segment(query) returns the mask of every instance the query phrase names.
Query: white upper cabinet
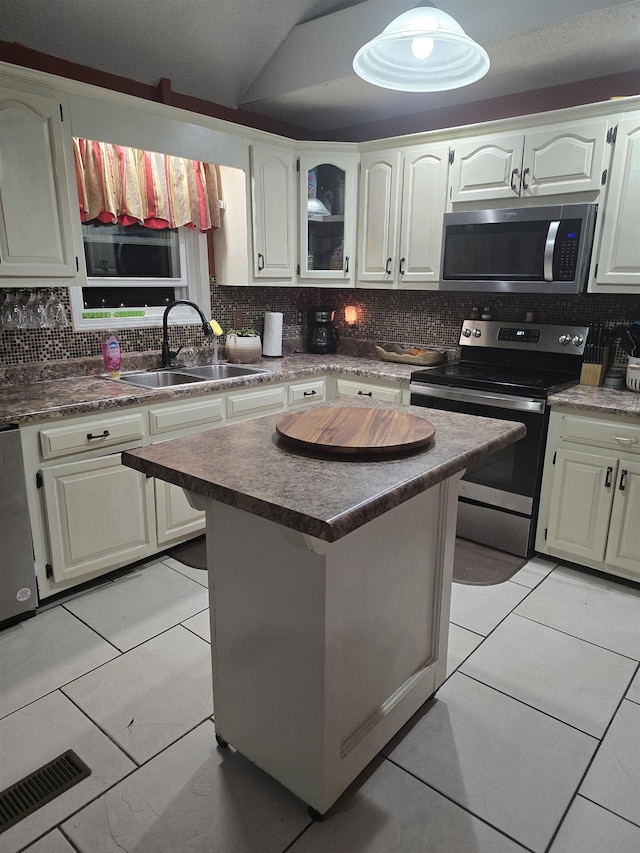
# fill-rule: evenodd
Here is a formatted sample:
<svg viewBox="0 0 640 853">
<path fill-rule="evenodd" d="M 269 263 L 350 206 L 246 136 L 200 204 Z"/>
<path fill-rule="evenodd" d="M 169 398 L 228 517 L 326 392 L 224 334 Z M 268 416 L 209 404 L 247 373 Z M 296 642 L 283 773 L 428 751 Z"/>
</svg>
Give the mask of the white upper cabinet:
<svg viewBox="0 0 640 853">
<path fill-rule="evenodd" d="M 605 117 L 578 122 L 570 122 L 547 126 L 539 130 L 477 137 L 460 141 L 454 145 L 454 158 L 451 170 L 450 201 L 455 202 L 542 197 L 586 191 L 598 191 L 601 187 L 609 153 L 607 135 L 610 123 Z"/>
<path fill-rule="evenodd" d="M 357 202 L 357 170 L 359 159 L 357 152 L 325 152 L 321 154 L 309 153 L 299 156 L 299 173 L 300 279 L 316 282 L 321 279 L 324 284 L 332 282 L 339 286 L 352 285 L 355 278 L 355 249 Z"/>
<path fill-rule="evenodd" d="M 411 289 L 424 289 L 437 286 L 439 281 L 443 226 L 443 215 L 445 211 L 449 164 L 449 145 L 440 145 L 406 151 L 403 156 L 403 188 L 398 271 L 400 288 Z"/>
<path fill-rule="evenodd" d="M 398 150 L 362 154 L 361 160 L 359 214 L 358 263 L 358 281 L 365 283 L 367 287 L 378 286 L 389 287 L 393 284 L 395 273 L 397 233 L 399 218 L 399 202 L 401 187 L 400 154 Z"/>
<path fill-rule="evenodd" d="M 0 275 L 3 286 L 24 286 L 41 284 L 41 279 L 57 279 L 60 284 L 76 284 L 77 273 L 84 264 L 77 252 L 74 231 L 80 234 L 80 223 L 75 185 L 67 96 L 54 99 L 8 87 L 0 80 L 0 244 Z"/>
<path fill-rule="evenodd" d="M 265 145 L 251 145 L 251 168 L 253 223 L 253 254 L 255 279 L 293 279 L 295 272 L 295 176 L 294 153 L 291 149 Z"/>
<path fill-rule="evenodd" d="M 358 282 L 367 287 L 422 289 L 438 288 L 442 234 L 442 218 L 445 210 L 449 151 L 447 144 L 362 154 L 361 160 L 359 250 Z"/>
<path fill-rule="evenodd" d="M 638 224 L 640 220 L 640 112 L 620 119 L 615 134 L 614 152 L 609 173 L 609 184 L 602 226 L 599 252 L 594 285 L 590 289 L 594 291 L 640 293 L 640 241 L 638 237 Z"/>
</svg>

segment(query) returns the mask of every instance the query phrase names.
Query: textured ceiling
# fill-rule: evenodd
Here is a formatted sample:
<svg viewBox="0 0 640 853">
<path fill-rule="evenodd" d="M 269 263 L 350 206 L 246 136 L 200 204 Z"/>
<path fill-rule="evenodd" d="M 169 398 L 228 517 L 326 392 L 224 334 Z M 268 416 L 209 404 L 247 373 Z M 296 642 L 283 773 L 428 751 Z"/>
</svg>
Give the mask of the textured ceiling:
<svg viewBox="0 0 640 853">
<path fill-rule="evenodd" d="M 640 0 L 442 0 L 437 5 L 454 16 L 469 34 L 482 43 L 492 59 L 489 75 L 471 86 L 445 93 L 415 94 L 389 92 L 366 83 L 352 73 L 351 60 L 358 47 L 382 29 L 390 19 L 416 3 L 400 0 L 152 0 L 2 0 L 0 38 L 90 67 L 154 85 L 163 77 L 170 78 L 172 90 L 230 107 L 239 106 L 321 132 L 336 129 L 633 70 L 640 68 Z"/>
</svg>

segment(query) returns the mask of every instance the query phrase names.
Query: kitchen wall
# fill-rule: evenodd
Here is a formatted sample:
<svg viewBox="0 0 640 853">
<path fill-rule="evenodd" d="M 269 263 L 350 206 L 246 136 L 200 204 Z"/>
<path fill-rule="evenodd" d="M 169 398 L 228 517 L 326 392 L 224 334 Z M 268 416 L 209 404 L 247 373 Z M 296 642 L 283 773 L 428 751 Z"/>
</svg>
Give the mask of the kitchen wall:
<svg viewBox="0 0 640 853">
<path fill-rule="evenodd" d="M 283 334 L 290 348 L 304 348 L 308 309 L 322 305 L 336 309 L 336 323 L 345 344 L 355 346 L 365 340 L 456 347 L 461 323 L 475 305 L 481 308 L 488 304 L 494 319 L 524 320 L 527 311 L 533 311 L 536 321 L 548 323 L 578 323 L 603 322 L 610 327 L 640 319 L 640 297 L 623 295 L 529 296 L 483 294 L 481 298 L 466 293 L 412 292 L 383 290 L 262 287 L 234 287 L 214 285 L 211 291 L 210 314 L 227 330 L 233 326 L 234 311 L 242 311 L 244 325 L 262 329 L 265 310 L 283 311 L 284 319 Z M 24 330 L 0 332 L 0 368 L 22 365 L 44 365 L 101 355 L 101 334 L 97 332 L 76 333 L 71 328 L 60 330 Z M 160 353 L 161 328 L 141 328 L 119 332 L 125 353 Z M 204 340 L 199 325 L 170 327 L 171 345 L 201 346 Z M 348 328 L 344 321 L 344 305 L 358 305 L 360 317 L 356 328 Z M 617 346 L 614 352 L 614 363 L 626 364 L 626 354 Z M 67 288 L 57 291 L 69 310 Z M 303 313 L 303 326 L 298 325 L 298 311 Z"/>
</svg>

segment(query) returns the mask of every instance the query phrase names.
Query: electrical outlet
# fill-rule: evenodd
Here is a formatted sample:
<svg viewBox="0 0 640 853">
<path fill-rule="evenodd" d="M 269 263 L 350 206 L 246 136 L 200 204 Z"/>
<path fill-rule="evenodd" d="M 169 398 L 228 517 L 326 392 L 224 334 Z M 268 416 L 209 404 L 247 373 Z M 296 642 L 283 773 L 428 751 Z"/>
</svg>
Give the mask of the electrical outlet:
<svg viewBox="0 0 640 853">
<path fill-rule="evenodd" d="M 239 310 L 235 310 L 233 313 L 233 328 L 238 329 L 243 328 L 243 313 Z"/>
<path fill-rule="evenodd" d="M 302 325 L 303 323 L 303 314 L 302 310 L 297 310 L 297 325 Z"/>
</svg>

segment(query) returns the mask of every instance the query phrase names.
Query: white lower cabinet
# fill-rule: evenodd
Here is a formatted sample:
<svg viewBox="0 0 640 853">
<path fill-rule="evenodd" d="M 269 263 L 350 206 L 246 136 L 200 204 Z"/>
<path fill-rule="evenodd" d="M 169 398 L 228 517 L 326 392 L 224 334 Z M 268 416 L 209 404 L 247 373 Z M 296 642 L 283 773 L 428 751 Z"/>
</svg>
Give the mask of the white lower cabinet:
<svg viewBox="0 0 640 853">
<path fill-rule="evenodd" d="M 326 380 L 322 378 L 301 382 L 292 383 L 288 387 L 288 403 L 289 407 L 297 407 L 325 401 L 327 395 Z"/>
<path fill-rule="evenodd" d="M 113 413 L 96 413 L 25 425 L 21 430 L 36 569 L 40 600 L 152 555 L 205 531 L 204 513 L 191 507 L 181 487 L 149 478 L 121 464 L 121 451 L 196 434 L 241 421 L 300 408 L 332 398 L 339 392 L 392 402 L 408 401 L 408 387 L 367 380 L 315 377 L 200 395 L 153 404 L 128 406 Z"/>
<path fill-rule="evenodd" d="M 394 386 L 390 385 L 388 386 L 362 379 L 351 379 L 337 378 L 337 393 L 341 395 L 354 396 L 394 403 L 399 403 L 403 402 L 403 389 L 400 385 Z"/>
<path fill-rule="evenodd" d="M 156 522 L 157 544 L 164 547 L 205 532 L 205 512 L 193 508 L 188 501 L 182 488 L 159 480 L 154 480 L 155 486 Z"/>
<path fill-rule="evenodd" d="M 543 480 L 536 546 L 539 551 L 624 577 L 640 580 L 640 426 L 630 421 L 602 419 L 595 417 L 552 412 Z"/>
<path fill-rule="evenodd" d="M 201 432 L 223 425 L 225 412 L 225 395 L 217 395 L 208 397 L 153 406 L 149 410 L 149 430 L 151 443 L 167 440 Z M 204 532 L 205 526 L 205 512 L 194 509 L 189 503 L 182 488 L 160 480 L 155 480 L 156 532 L 158 546 L 166 547 Z"/>
<path fill-rule="evenodd" d="M 155 528 L 152 484 L 145 475 L 123 466 L 118 453 L 97 458 L 55 465 L 42 470 L 45 512 L 51 557 L 49 573 L 56 583 L 79 578 L 84 580 L 90 574 L 119 567 L 143 558 L 155 550 Z"/>
<path fill-rule="evenodd" d="M 230 392 L 227 396 L 227 417 L 236 421 L 247 419 L 277 412 L 286 409 L 287 391 L 285 386 L 275 386 L 262 389 L 234 392 Z"/>
</svg>

